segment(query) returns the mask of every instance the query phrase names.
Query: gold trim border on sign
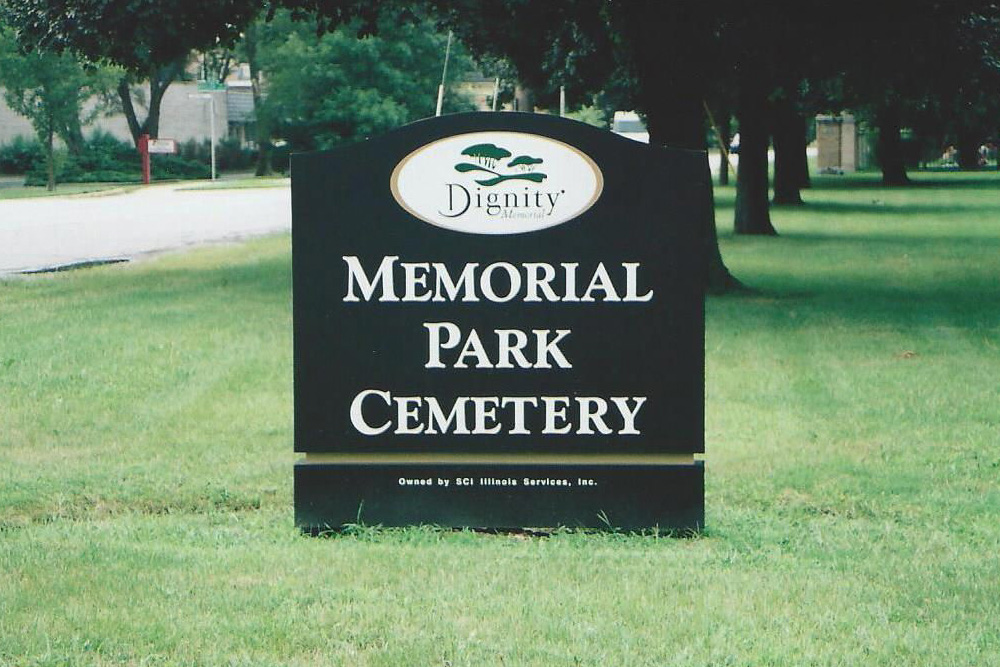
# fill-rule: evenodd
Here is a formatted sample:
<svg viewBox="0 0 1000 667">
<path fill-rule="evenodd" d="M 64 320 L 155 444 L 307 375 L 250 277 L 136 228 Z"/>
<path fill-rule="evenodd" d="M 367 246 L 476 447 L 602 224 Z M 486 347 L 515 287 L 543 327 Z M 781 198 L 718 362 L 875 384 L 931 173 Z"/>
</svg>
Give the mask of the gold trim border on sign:
<svg viewBox="0 0 1000 667">
<path fill-rule="evenodd" d="M 487 454 L 455 453 L 307 453 L 298 463 L 313 464 L 489 464 L 504 465 L 508 464 L 547 465 L 693 465 L 697 462 L 694 453 L 665 454 Z"/>
</svg>

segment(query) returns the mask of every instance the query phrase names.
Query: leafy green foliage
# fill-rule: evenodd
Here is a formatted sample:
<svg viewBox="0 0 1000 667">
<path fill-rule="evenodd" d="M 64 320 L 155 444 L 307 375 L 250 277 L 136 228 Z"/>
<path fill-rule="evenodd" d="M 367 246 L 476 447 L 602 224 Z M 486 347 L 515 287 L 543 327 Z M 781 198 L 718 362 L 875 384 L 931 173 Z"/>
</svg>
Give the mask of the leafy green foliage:
<svg viewBox="0 0 1000 667">
<path fill-rule="evenodd" d="M 359 22 L 343 26 L 317 37 L 314 25 L 294 21 L 288 13 L 280 13 L 260 31 L 259 59 L 267 81 L 265 111 L 272 120 L 274 136 L 284 140 L 294 149 L 328 148 L 343 142 L 356 141 L 433 114 L 444 58 L 447 37 L 427 21 L 416 23 L 396 20 L 395 16 L 381 17 L 377 36 L 358 37 Z M 471 61 L 459 45 L 453 43 L 448 71 L 449 81 L 460 80 L 471 67 Z M 450 92 L 445 99 L 445 112 L 472 110 L 472 104 Z"/>
<path fill-rule="evenodd" d="M 259 10 L 260 2 L 256 0 L 117 0 L 19 0 L 5 5 L 0 16 L 17 29 L 23 45 L 60 51 L 74 50 L 94 60 L 107 59 L 137 73 L 148 75 L 151 67 L 161 66 L 185 58 L 191 50 L 231 43 L 237 39 L 241 30 Z"/>
<path fill-rule="evenodd" d="M 59 182 L 87 183 L 106 182 L 136 182 L 142 178 L 138 153 L 132 144 L 121 141 L 108 133 L 96 132 L 73 152 L 61 150 L 56 152 L 56 172 Z M 210 177 L 210 146 L 208 140 L 200 142 L 193 140 L 180 144 L 178 155 L 152 154 L 153 180 L 194 179 Z M 36 185 L 44 182 L 45 154 L 43 146 L 36 141 L 17 136 L 13 141 L 0 147 L 0 173 L 15 174 L 26 174 L 26 185 Z M 219 143 L 216 150 L 217 165 L 220 170 L 244 170 L 252 168 L 254 157 L 253 152 L 241 147 L 238 140 L 226 138 Z"/>
<path fill-rule="evenodd" d="M 216 161 L 219 171 L 234 171 L 251 169 L 255 158 L 254 152 L 243 147 L 238 139 L 228 137 L 219 141 L 216 146 Z M 199 162 L 210 166 L 211 160 L 211 145 L 209 140 L 198 141 L 192 138 L 185 142 L 180 143 L 178 147 L 178 155 L 186 160 Z M 158 159 L 154 154 L 153 159 Z"/>
<path fill-rule="evenodd" d="M 121 141 L 109 134 L 98 132 L 84 142 L 76 153 L 60 149 L 55 156 L 55 174 L 58 181 L 64 183 L 136 182 L 141 181 L 141 168 L 139 154 L 130 143 Z M 152 155 L 153 180 L 197 179 L 210 177 L 210 165 L 207 157 L 200 157 L 208 151 L 203 151 L 195 155 Z M 40 185 L 46 183 L 46 165 L 41 145 L 33 144 L 37 151 L 26 170 L 25 185 Z"/>
<path fill-rule="evenodd" d="M 35 161 L 44 155 L 44 149 L 36 139 L 29 139 L 18 135 L 9 143 L 0 145 L 0 173 L 7 174 L 23 174 L 31 168 Z"/>
<path fill-rule="evenodd" d="M 567 117 L 590 125 L 604 129 L 608 129 L 610 125 L 609 118 L 607 111 L 595 105 L 585 105 L 576 110 L 567 113 Z"/>
<path fill-rule="evenodd" d="M 109 61 L 126 69 L 118 77 L 118 96 L 135 142 L 143 132 L 158 137 L 161 100 L 171 82 L 183 75 L 184 66 L 192 50 L 226 46 L 232 43 L 260 8 L 260 0 L 80 0 L 20 0 L 15 3 L 0 4 L 0 18 L 15 28 L 22 48 L 57 52 L 74 51 L 96 62 Z M 144 119 L 139 119 L 131 88 L 143 81 L 149 81 L 148 113 Z"/>
<path fill-rule="evenodd" d="M 81 135 L 81 127 L 86 121 L 80 119 L 85 100 L 104 94 L 110 86 L 113 75 L 106 68 L 86 67 L 78 57 L 68 52 L 60 53 L 39 49 L 23 54 L 10 33 L 0 26 L 0 84 L 4 89 L 4 100 L 14 112 L 25 117 L 30 121 L 38 139 L 47 149 L 51 163 L 52 140 L 57 134 L 70 146 L 77 144 Z M 55 184 L 49 180 L 50 188 Z"/>
</svg>

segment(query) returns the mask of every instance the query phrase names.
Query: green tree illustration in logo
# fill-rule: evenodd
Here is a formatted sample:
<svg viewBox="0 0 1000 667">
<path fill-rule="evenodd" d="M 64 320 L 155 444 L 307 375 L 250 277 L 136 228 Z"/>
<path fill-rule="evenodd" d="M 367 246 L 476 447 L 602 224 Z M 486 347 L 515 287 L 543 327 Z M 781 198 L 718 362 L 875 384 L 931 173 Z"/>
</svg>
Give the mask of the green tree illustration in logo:
<svg viewBox="0 0 1000 667">
<path fill-rule="evenodd" d="M 464 149 L 461 154 L 473 158 L 477 163 L 463 162 L 455 165 L 456 171 L 462 172 L 481 171 L 490 174 L 491 178 L 484 178 L 475 182 L 483 186 L 493 186 L 509 180 L 525 180 L 536 183 L 540 183 L 548 176 L 543 173 L 534 171 L 536 166 L 542 163 L 543 159 L 525 155 L 517 156 L 505 165 L 506 169 L 516 169 L 515 173 L 508 173 L 504 174 L 496 171 L 501 161 L 513 155 L 508 150 L 493 144 L 477 144 Z"/>
</svg>

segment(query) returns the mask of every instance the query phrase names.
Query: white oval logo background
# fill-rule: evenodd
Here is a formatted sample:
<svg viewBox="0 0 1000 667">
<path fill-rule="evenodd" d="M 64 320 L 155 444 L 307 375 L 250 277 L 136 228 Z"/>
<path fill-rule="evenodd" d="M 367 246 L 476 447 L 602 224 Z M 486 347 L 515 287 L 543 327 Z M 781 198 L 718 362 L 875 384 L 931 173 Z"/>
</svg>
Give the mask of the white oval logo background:
<svg viewBox="0 0 1000 667">
<path fill-rule="evenodd" d="M 578 216 L 594 205 L 603 190 L 603 175 L 592 158 L 568 144 L 533 134 L 496 131 L 461 134 L 435 141 L 412 152 L 397 165 L 391 177 L 391 191 L 396 200 L 409 214 L 438 227 L 471 234 L 520 234 L 559 225 Z"/>
</svg>

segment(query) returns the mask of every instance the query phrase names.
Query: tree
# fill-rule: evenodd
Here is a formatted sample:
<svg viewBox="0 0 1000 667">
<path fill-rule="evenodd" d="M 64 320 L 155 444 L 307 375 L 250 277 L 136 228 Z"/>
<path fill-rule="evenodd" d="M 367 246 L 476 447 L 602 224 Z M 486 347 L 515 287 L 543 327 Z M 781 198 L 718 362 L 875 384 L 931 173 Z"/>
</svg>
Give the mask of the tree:
<svg viewBox="0 0 1000 667">
<path fill-rule="evenodd" d="M 4 5 L 3 16 L 16 30 L 22 46 L 53 51 L 74 50 L 94 61 L 108 60 L 123 67 L 125 74 L 118 83 L 117 90 L 134 142 L 144 133 L 157 137 L 159 128 L 160 104 L 168 86 L 181 74 L 191 50 L 231 44 L 260 9 L 260 0 L 105 0 L 21 0 Z M 146 117 L 140 120 L 136 112 L 135 84 L 144 80 L 149 82 Z"/>
<path fill-rule="evenodd" d="M 199 79 L 214 85 L 223 85 L 237 64 L 238 52 L 231 46 L 219 45 L 201 52 L 199 58 Z"/>
<path fill-rule="evenodd" d="M 54 138 L 59 135 L 69 145 L 81 134 L 81 127 L 93 119 L 93 114 L 84 119 L 81 115 L 84 104 L 88 99 L 105 91 L 109 84 L 108 70 L 82 64 L 80 60 L 69 52 L 57 53 L 39 49 L 27 54 L 21 53 L 11 35 L 0 26 L 0 84 L 4 89 L 4 100 L 11 109 L 29 120 L 41 144 L 45 147 L 49 191 L 55 188 Z"/>
<path fill-rule="evenodd" d="M 646 121 L 652 144 L 702 150 L 706 148 L 706 131 L 703 107 L 715 62 L 710 56 L 695 64 L 692 53 L 701 58 L 707 44 L 714 40 L 715 11 L 702 3 L 691 2 L 671 3 L 647 0 L 624 3 L 607 3 L 600 0 L 564 0 L 557 2 L 462 0 L 432 2 L 444 22 L 470 46 L 477 58 L 490 56 L 508 59 L 517 71 L 519 80 L 541 97 L 552 95 L 564 84 L 576 100 L 584 100 L 603 89 L 613 88 L 619 102 L 637 110 Z M 722 292 L 740 285 L 727 270 L 719 252 L 714 217 L 701 220 L 708 259 L 704 284 L 713 291 Z M 322 7 L 340 3 L 319 2 Z"/>
<path fill-rule="evenodd" d="M 249 65 L 252 95 L 254 106 L 254 125 L 257 150 L 257 158 L 255 172 L 255 176 L 266 176 L 272 174 L 272 152 L 271 133 L 273 124 L 268 109 L 264 103 L 263 84 L 260 61 L 259 48 L 264 33 L 267 29 L 267 23 L 259 18 L 248 25 L 237 47 L 237 55 Z"/>
<path fill-rule="evenodd" d="M 187 61 L 186 57 L 159 67 L 152 64 L 145 70 L 145 75 L 138 75 L 132 72 L 125 72 L 119 80 L 116 89 L 134 143 L 138 146 L 140 136 L 146 134 L 154 138 L 158 137 L 162 99 L 169 87 L 183 71 Z M 147 78 L 149 89 L 148 97 L 142 89 L 142 78 Z M 144 106 L 146 110 L 145 117 L 140 120 L 136 106 Z"/>
<path fill-rule="evenodd" d="M 857 21 L 849 6 L 843 11 L 829 14 L 827 30 L 834 34 L 848 35 L 846 47 L 839 49 L 844 92 L 843 107 L 868 107 L 878 130 L 877 155 L 886 185 L 897 186 L 909 184 L 901 131 L 930 105 L 936 106 L 961 97 L 955 83 L 968 81 L 985 69 L 996 71 L 997 63 L 990 60 L 996 53 L 998 38 L 997 25 L 1000 6 L 995 0 L 889 0 L 879 3 L 862 3 L 856 0 L 852 8 L 864 11 L 865 21 Z"/>
<path fill-rule="evenodd" d="M 386 14 L 379 19 L 377 34 L 358 37 L 363 24 L 358 20 L 337 27 L 331 32 L 317 36 L 314 22 L 296 21 L 286 12 L 279 12 L 265 31 L 259 34 L 256 46 L 260 66 L 268 83 L 262 108 L 273 123 L 272 132 L 298 150 L 328 148 L 345 141 L 356 141 L 435 113 L 437 87 L 441 77 L 447 35 L 430 22 L 399 21 L 396 14 Z M 451 79 L 460 79 L 471 67 L 471 61 L 458 43 L 452 45 L 448 74 Z M 471 110 L 473 105 L 454 93 L 451 86 L 445 100 L 445 111 Z"/>
<path fill-rule="evenodd" d="M 772 102 L 773 114 L 773 145 L 775 154 L 773 203 L 781 205 L 802 205 L 801 189 L 809 185 L 808 165 L 806 155 L 806 123 L 799 106 L 798 83 L 789 83 L 782 87 L 775 95 Z"/>
</svg>

